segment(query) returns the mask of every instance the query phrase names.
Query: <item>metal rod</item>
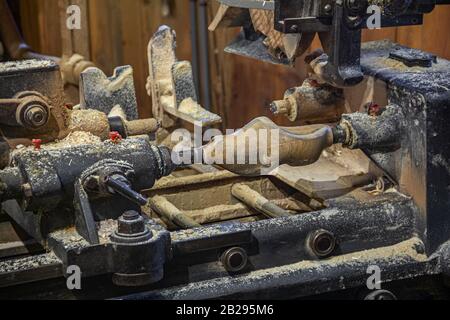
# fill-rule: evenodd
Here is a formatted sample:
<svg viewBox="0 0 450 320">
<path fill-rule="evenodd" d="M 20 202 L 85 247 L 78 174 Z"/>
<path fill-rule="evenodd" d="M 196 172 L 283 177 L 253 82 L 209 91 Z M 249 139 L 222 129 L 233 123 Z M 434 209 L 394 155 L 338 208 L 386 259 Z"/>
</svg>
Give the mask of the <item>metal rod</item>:
<svg viewBox="0 0 450 320">
<path fill-rule="evenodd" d="M 194 83 L 197 95 L 199 95 L 199 57 L 198 38 L 197 33 L 198 29 L 197 8 L 197 0 L 190 0 L 190 9 L 191 31 L 191 36 L 192 58 L 191 60 L 194 79 Z"/>
<path fill-rule="evenodd" d="M 270 218 L 275 218 L 282 217 L 291 216 L 292 214 L 276 205 L 254 190 L 248 186 L 244 184 L 235 184 L 232 188 L 232 195 L 241 201 L 248 206 L 260 212 L 266 216 Z"/>
<path fill-rule="evenodd" d="M 131 189 L 131 187 L 126 183 L 108 176 L 105 181 L 105 185 L 111 188 L 112 189 L 118 194 L 138 205 L 143 206 L 147 204 L 148 203 L 148 199 L 139 193 Z"/>
<path fill-rule="evenodd" d="M 202 96 L 202 106 L 207 110 L 211 110 L 211 96 L 210 85 L 211 81 L 210 77 L 209 60 L 208 22 L 207 13 L 207 0 L 199 0 L 199 41 L 201 61 L 201 74 Z"/>
<path fill-rule="evenodd" d="M 201 225 L 194 221 L 194 220 L 187 216 L 176 207 L 163 196 L 153 196 L 149 201 L 150 207 L 159 215 L 165 218 L 179 227 L 185 229 L 189 229 L 199 227 L 201 227 Z"/>
</svg>

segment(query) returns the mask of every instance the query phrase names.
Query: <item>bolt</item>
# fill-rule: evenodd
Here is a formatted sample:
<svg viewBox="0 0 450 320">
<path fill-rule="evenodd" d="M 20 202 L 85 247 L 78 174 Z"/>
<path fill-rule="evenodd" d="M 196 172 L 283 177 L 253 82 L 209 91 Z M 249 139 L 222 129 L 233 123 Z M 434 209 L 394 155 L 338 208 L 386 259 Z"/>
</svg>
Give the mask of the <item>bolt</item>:
<svg viewBox="0 0 450 320">
<path fill-rule="evenodd" d="M 298 25 L 293 25 L 290 27 L 290 31 L 295 33 L 298 32 L 299 28 Z"/>
<path fill-rule="evenodd" d="M 25 110 L 25 115 L 24 119 L 26 123 L 35 128 L 38 128 L 46 124 L 46 123 L 48 119 L 48 114 L 46 110 L 41 106 L 37 105 L 33 105 L 33 106 L 28 107 L 26 111 Z"/>
<path fill-rule="evenodd" d="M 144 219 L 137 211 L 126 211 L 118 220 L 118 226 L 117 233 L 120 235 L 135 235 L 140 234 L 146 231 L 146 227 Z"/>
<path fill-rule="evenodd" d="M 112 242 L 120 244 L 137 244 L 145 242 L 150 240 L 153 236 L 152 231 L 148 228 L 145 220 L 143 216 L 136 211 L 127 211 L 118 219 L 118 223 L 117 230 L 110 235 Z"/>
<path fill-rule="evenodd" d="M 329 4 L 325 5 L 324 8 L 325 12 L 330 13 L 332 9 L 332 6 Z"/>
<path fill-rule="evenodd" d="M 136 211 L 128 211 L 123 214 L 123 219 L 127 221 L 131 221 L 139 219 L 141 217 L 139 213 Z"/>
</svg>

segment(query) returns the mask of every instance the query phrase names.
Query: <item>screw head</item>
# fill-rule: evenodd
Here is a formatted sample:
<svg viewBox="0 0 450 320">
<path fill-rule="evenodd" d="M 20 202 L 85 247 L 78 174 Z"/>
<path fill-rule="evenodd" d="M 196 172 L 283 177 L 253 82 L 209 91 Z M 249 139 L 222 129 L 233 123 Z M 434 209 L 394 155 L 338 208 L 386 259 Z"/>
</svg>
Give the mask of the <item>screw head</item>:
<svg viewBox="0 0 450 320">
<path fill-rule="evenodd" d="M 150 240 L 153 236 L 153 232 L 149 228 L 146 223 L 145 219 L 136 211 L 127 211 L 118 219 L 118 223 L 117 230 L 110 235 L 110 238 L 113 243 L 122 244 L 137 244 L 145 242 Z"/>
<path fill-rule="evenodd" d="M 41 127 L 47 123 L 48 119 L 48 114 L 47 110 L 43 107 L 39 105 L 30 105 L 26 110 L 24 114 L 24 119 L 26 123 L 32 127 L 37 128 Z"/>
</svg>

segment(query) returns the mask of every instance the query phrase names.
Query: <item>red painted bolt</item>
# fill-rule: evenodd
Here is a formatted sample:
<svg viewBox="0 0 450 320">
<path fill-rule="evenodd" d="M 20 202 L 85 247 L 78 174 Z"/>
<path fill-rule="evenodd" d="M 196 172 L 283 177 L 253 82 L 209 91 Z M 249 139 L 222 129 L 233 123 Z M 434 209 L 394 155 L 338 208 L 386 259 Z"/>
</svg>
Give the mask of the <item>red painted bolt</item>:
<svg viewBox="0 0 450 320">
<path fill-rule="evenodd" d="M 109 136 L 111 141 L 116 144 L 120 143 L 123 139 L 121 135 L 117 131 L 113 131 L 109 133 Z"/>
<path fill-rule="evenodd" d="M 34 139 L 33 138 L 32 143 L 36 151 L 40 150 L 41 148 L 42 140 L 40 139 Z"/>
</svg>

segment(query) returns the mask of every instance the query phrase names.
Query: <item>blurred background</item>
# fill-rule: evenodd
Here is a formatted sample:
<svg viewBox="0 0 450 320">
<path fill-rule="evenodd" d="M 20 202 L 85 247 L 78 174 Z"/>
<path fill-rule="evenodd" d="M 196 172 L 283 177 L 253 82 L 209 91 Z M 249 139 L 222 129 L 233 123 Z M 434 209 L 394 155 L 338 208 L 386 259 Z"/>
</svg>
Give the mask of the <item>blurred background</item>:
<svg viewBox="0 0 450 320">
<path fill-rule="evenodd" d="M 224 128 L 239 128 L 258 116 L 269 116 L 279 124 L 290 124 L 282 117 L 273 117 L 268 110 L 268 105 L 274 100 L 282 98 L 286 89 L 301 84 L 305 76 L 305 68 L 300 58 L 295 68 L 272 65 L 242 57 L 230 55 L 223 52 L 224 47 L 231 41 L 239 30 L 221 29 L 213 33 L 207 31 L 207 26 L 213 18 L 218 7 L 217 1 L 213 0 L 9 0 L 10 6 L 26 40 L 34 50 L 46 54 L 60 56 L 67 50 L 80 54 L 92 61 L 108 75 L 111 75 L 115 67 L 123 65 L 133 66 L 139 108 L 142 117 L 151 117 L 151 99 L 146 92 L 145 85 L 148 74 L 147 45 L 150 38 L 160 25 L 165 24 L 176 30 L 178 43 L 177 51 L 179 60 L 191 60 L 197 75 L 198 85 L 202 104 L 224 118 Z M 424 26 L 393 28 L 364 32 L 364 41 L 383 39 L 389 39 L 408 46 L 425 50 L 450 59 L 450 6 L 440 6 L 432 14 L 426 15 Z M 82 29 L 69 32 L 65 32 L 65 9 L 71 4 L 77 4 L 82 10 Z M 320 46 L 316 39 L 315 46 Z"/>
</svg>

